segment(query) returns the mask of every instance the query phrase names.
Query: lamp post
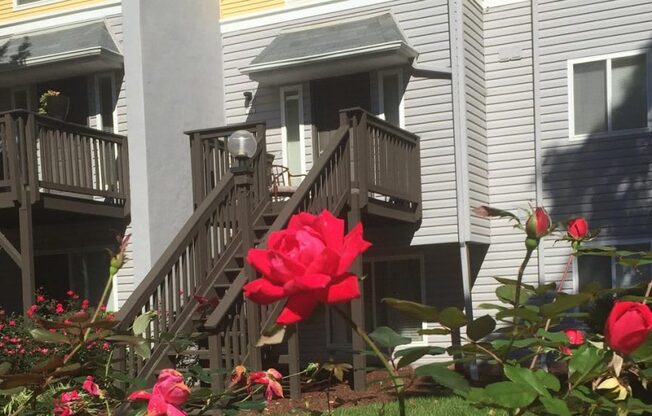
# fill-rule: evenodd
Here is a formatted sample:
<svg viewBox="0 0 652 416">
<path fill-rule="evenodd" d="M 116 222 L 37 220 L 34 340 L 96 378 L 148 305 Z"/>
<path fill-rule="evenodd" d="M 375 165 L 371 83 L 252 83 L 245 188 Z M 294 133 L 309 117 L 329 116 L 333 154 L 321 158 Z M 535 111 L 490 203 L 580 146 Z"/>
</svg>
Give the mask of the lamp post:
<svg viewBox="0 0 652 416">
<path fill-rule="evenodd" d="M 237 130 L 227 138 L 227 150 L 235 159 L 236 163 L 229 169 L 234 176 L 236 191 L 236 204 L 238 212 L 238 221 L 242 242 L 243 258 L 245 258 L 249 249 L 253 247 L 252 214 L 250 204 L 250 189 L 253 182 L 253 170 L 249 160 L 255 155 L 257 148 L 257 140 L 251 132 L 244 130 Z M 247 298 L 245 305 L 247 318 L 248 358 L 247 366 L 262 371 L 262 361 L 260 352 L 256 345 L 258 339 L 261 334 L 260 321 L 260 307 Z M 253 281 L 256 277 L 254 270 L 244 259 L 243 269 L 249 282 Z"/>
</svg>

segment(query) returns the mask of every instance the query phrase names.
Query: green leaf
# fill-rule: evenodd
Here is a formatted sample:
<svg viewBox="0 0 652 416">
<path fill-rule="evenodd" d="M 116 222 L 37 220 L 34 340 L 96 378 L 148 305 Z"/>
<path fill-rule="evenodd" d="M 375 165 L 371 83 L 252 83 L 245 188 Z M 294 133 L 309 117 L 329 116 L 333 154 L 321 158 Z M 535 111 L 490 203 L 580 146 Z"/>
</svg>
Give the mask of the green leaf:
<svg viewBox="0 0 652 416">
<path fill-rule="evenodd" d="M 406 337 L 401 336 L 392 329 L 388 327 L 383 326 L 376 329 L 371 333 L 369 335 L 376 343 L 383 347 L 388 348 L 394 348 L 400 345 L 405 345 L 411 343 L 411 339 Z"/>
<path fill-rule="evenodd" d="M 555 392 L 559 391 L 561 387 L 559 379 L 553 375 L 543 370 L 539 369 L 534 373 L 537 378 L 546 388 Z"/>
<path fill-rule="evenodd" d="M 40 362 L 34 365 L 30 371 L 32 373 L 43 373 L 51 371 L 56 369 L 64 365 L 64 360 L 62 356 L 55 355 L 48 359 Z"/>
<path fill-rule="evenodd" d="M 449 329 L 445 328 L 431 328 L 427 329 L 421 329 L 417 331 L 419 335 L 448 335 L 452 332 Z"/>
<path fill-rule="evenodd" d="M 415 371 L 416 376 L 430 376 L 435 382 L 456 392 L 462 392 L 460 393 L 468 392 L 470 388 L 468 381 L 460 374 L 447 368 L 443 365 L 434 363 L 418 367 Z"/>
<path fill-rule="evenodd" d="M 580 380 L 585 382 L 602 373 L 602 371 L 606 369 L 606 363 L 604 351 L 596 348 L 588 344 L 584 344 L 574 351 L 569 361 L 569 371 L 570 379 L 574 384 Z"/>
<path fill-rule="evenodd" d="M 473 213 L 481 217 L 494 217 L 505 218 L 516 221 L 519 226 L 521 223 L 520 219 L 514 214 L 508 211 L 487 206 L 481 206 L 472 209 Z"/>
<path fill-rule="evenodd" d="M 253 400 L 252 401 L 236 402 L 234 406 L 241 410 L 245 410 L 262 411 L 266 409 L 266 402 L 261 400 Z"/>
<path fill-rule="evenodd" d="M 437 318 L 439 312 L 437 308 L 421 304 L 416 302 L 408 301 L 392 298 L 385 298 L 381 300 L 392 308 L 407 316 L 408 316 L 422 322 L 437 322 Z"/>
<path fill-rule="evenodd" d="M 488 303 L 482 303 L 477 306 L 482 309 L 497 310 L 502 311 L 507 309 L 505 306 L 501 305 L 494 304 Z"/>
<path fill-rule="evenodd" d="M 504 368 L 505 376 L 512 381 L 517 384 L 531 388 L 534 393 L 546 397 L 550 397 L 550 394 L 541 380 L 535 375 L 534 371 L 527 368 L 517 366 L 507 365 Z"/>
<path fill-rule="evenodd" d="M 537 331 L 536 335 L 541 338 L 548 340 L 555 343 L 567 344 L 569 341 L 569 339 L 564 332 L 551 332 L 547 331 L 541 328 Z"/>
<path fill-rule="evenodd" d="M 522 307 L 518 308 L 506 309 L 507 310 L 499 311 L 496 315 L 496 319 L 502 320 L 506 318 L 510 318 L 517 317 L 532 322 L 537 322 L 543 318 L 536 312 L 529 309 Z"/>
<path fill-rule="evenodd" d="M 510 285 L 504 285 L 498 287 L 495 291 L 498 298 L 505 303 L 512 304 L 513 306 L 516 295 L 516 286 Z M 521 292 L 519 296 L 519 305 L 522 305 L 526 303 L 533 293 L 533 292 L 526 288 L 522 287 Z"/>
<path fill-rule="evenodd" d="M 553 317 L 556 315 L 569 309 L 577 307 L 589 301 L 593 297 L 588 293 L 580 293 L 572 295 L 561 293 L 556 298 L 555 302 L 542 305 L 540 309 L 542 314 L 547 317 Z"/>
<path fill-rule="evenodd" d="M 447 307 L 440 312 L 438 320 L 444 326 L 451 329 L 456 329 L 464 326 L 467 322 L 466 318 L 463 312 L 459 309 L 455 307 Z"/>
<path fill-rule="evenodd" d="M 518 282 L 517 280 L 513 279 L 502 278 L 498 277 L 494 277 L 494 279 L 503 285 L 512 286 L 516 286 Z M 521 288 L 524 289 L 534 292 L 536 289 L 534 286 L 527 284 L 521 282 Z"/>
<path fill-rule="evenodd" d="M 530 388 L 526 386 L 509 381 L 501 382 L 490 384 L 485 388 L 486 395 L 492 399 L 496 403 L 501 406 L 514 409 L 519 408 L 524 408 L 533 402 L 537 396 L 535 392 Z"/>
<path fill-rule="evenodd" d="M 66 344 L 70 344 L 70 340 L 65 336 L 57 332 L 51 332 L 48 330 L 40 328 L 30 330 L 30 333 L 33 339 L 39 342 L 52 343 Z"/>
<path fill-rule="evenodd" d="M 490 334 L 494 330 L 496 326 L 496 322 L 492 317 L 488 315 L 483 316 L 478 318 L 468 324 L 467 329 L 467 335 L 472 341 L 477 341 Z"/>
<path fill-rule="evenodd" d="M 397 358 L 401 358 L 398 363 L 397 366 L 399 369 L 407 366 L 413 363 L 426 355 L 438 355 L 442 354 L 446 352 L 446 348 L 438 347 L 425 346 L 421 347 L 417 347 L 407 348 L 397 352 L 393 355 Z"/>
<path fill-rule="evenodd" d="M 135 344 L 134 347 L 134 352 L 139 356 L 144 359 L 149 359 L 151 356 L 151 351 L 149 343 L 145 342 L 141 342 L 143 343 Z"/>
<path fill-rule="evenodd" d="M 152 310 L 153 311 L 148 311 L 142 314 L 135 319 L 132 328 L 134 335 L 138 336 L 143 334 L 149 326 L 151 321 L 157 314 L 157 312 Z"/>
<path fill-rule="evenodd" d="M 542 397 L 539 399 L 549 413 L 553 415 L 560 416 L 571 416 L 571 413 L 565 401 L 557 398 Z"/>
<path fill-rule="evenodd" d="M 127 343 L 127 344 L 136 345 L 140 344 L 145 343 L 146 339 L 142 337 L 138 336 L 120 335 L 114 335 L 104 338 L 109 341 Z"/>
</svg>

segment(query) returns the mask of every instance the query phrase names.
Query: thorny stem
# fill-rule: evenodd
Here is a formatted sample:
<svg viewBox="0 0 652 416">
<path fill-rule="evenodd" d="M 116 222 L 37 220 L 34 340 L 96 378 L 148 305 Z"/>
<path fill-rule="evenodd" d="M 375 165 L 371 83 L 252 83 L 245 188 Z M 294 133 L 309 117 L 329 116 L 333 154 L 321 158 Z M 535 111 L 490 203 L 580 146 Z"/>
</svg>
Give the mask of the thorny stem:
<svg viewBox="0 0 652 416">
<path fill-rule="evenodd" d="M 645 299 L 643 299 L 642 303 L 645 304 L 647 303 L 647 298 L 649 297 L 652 290 L 652 282 L 651 280 L 648 284 L 645 294 Z"/>
<path fill-rule="evenodd" d="M 560 293 L 563 287 L 572 263 L 574 256 L 572 252 L 568 258 L 562 277 L 556 290 L 556 294 Z M 532 369 L 536 366 L 538 359 L 542 349 L 542 347 L 538 346 L 537 350 L 530 364 L 529 368 Z M 551 317 L 546 322 L 544 330 L 547 332 L 551 324 Z"/>
<path fill-rule="evenodd" d="M 500 359 L 497 355 L 488 349 L 484 347 L 479 343 L 472 340 L 466 337 L 466 341 L 473 344 L 478 348 L 484 352 L 489 355 L 499 363 L 500 365 L 504 366 L 504 361 Z"/>
<path fill-rule="evenodd" d="M 399 412 L 400 416 L 406 416 L 404 390 L 404 385 L 397 372 L 392 366 L 371 338 L 343 311 L 339 307 L 332 305 L 334 310 L 338 313 L 365 342 L 382 363 L 390 377 L 397 395 L 399 407 Z"/>
<path fill-rule="evenodd" d="M 526 267 L 530 259 L 534 249 L 527 248 L 526 254 L 522 263 L 520 267 L 519 267 L 516 286 L 515 292 L 514 307 L 516 309 L 520 308 L 520 302 L 521 286 L 524 273 Z M 508 345 L 507 349 L 505 353 L 505 357 L 507 357 L 515 341 L 515 336 L 512 336 Z M 518 318 L 515 314 L 513 321 L 514 328 L 517 324 Z"/>
</svg>

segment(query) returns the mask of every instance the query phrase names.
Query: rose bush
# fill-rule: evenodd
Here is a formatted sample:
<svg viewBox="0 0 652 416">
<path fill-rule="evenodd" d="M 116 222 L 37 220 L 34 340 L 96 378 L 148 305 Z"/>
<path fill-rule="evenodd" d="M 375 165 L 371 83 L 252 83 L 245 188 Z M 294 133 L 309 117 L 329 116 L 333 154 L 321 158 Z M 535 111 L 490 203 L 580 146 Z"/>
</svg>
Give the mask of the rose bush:
<svg viewBox="0 0 652 416">
<path fill-rule="evenodd" d="M 276 320 L 279 325 L 288 325 L 307 319 L 319 303 L 335 304 L 349 301 L 360 296 L 358 277 L 347 271 L 358 255 L 370 247 L 370 243 L 362 238 L 362 224 L 357 224 L 346 236 L 344 232 L 344 221 L 325 211 L 317 215 L 302 212 L 292 217 L 286 229 L 274 232 L 269 236 L 267 249 L 251 249 L 248 253 L 247 260 L 263 277 L 244 286 L 244 295 L 259 304 L 267 305 L 287 297 L 287 304 Z"/>
</svg>

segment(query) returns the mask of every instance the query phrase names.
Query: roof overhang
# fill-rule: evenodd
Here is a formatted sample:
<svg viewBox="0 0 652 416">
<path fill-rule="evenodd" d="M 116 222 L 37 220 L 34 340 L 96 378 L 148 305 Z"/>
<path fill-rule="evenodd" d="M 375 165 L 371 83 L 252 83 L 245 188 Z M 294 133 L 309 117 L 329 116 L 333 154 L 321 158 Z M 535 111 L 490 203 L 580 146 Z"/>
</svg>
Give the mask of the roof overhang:
<svg viewBox="0 0 652 416">
<path fill-rule="evenodd" d="M 267 84 L 279 84 L 338 76 L 410 64 L 417 58 L 418 52 L 410 46 L 402 32 L 390 14 L 383 14 L 340 23 L 310 27 L 281 33 L 248 65 L 239 70 L 253 80 Z M 353 36 L 362 31 L 363 36 Z"/>
<path fill-rule="evenodd" d="M 118 46 L 114 41 L 104 22 L 96 22 L 88 24 L 47 31 L 21 34 L 0 40 L 0 87 L 5 87 L 38 82 L 60 78 L 67 78 L 92 73 L 120 69 L 123 65 L 123 57 Z"/>
</svg>

